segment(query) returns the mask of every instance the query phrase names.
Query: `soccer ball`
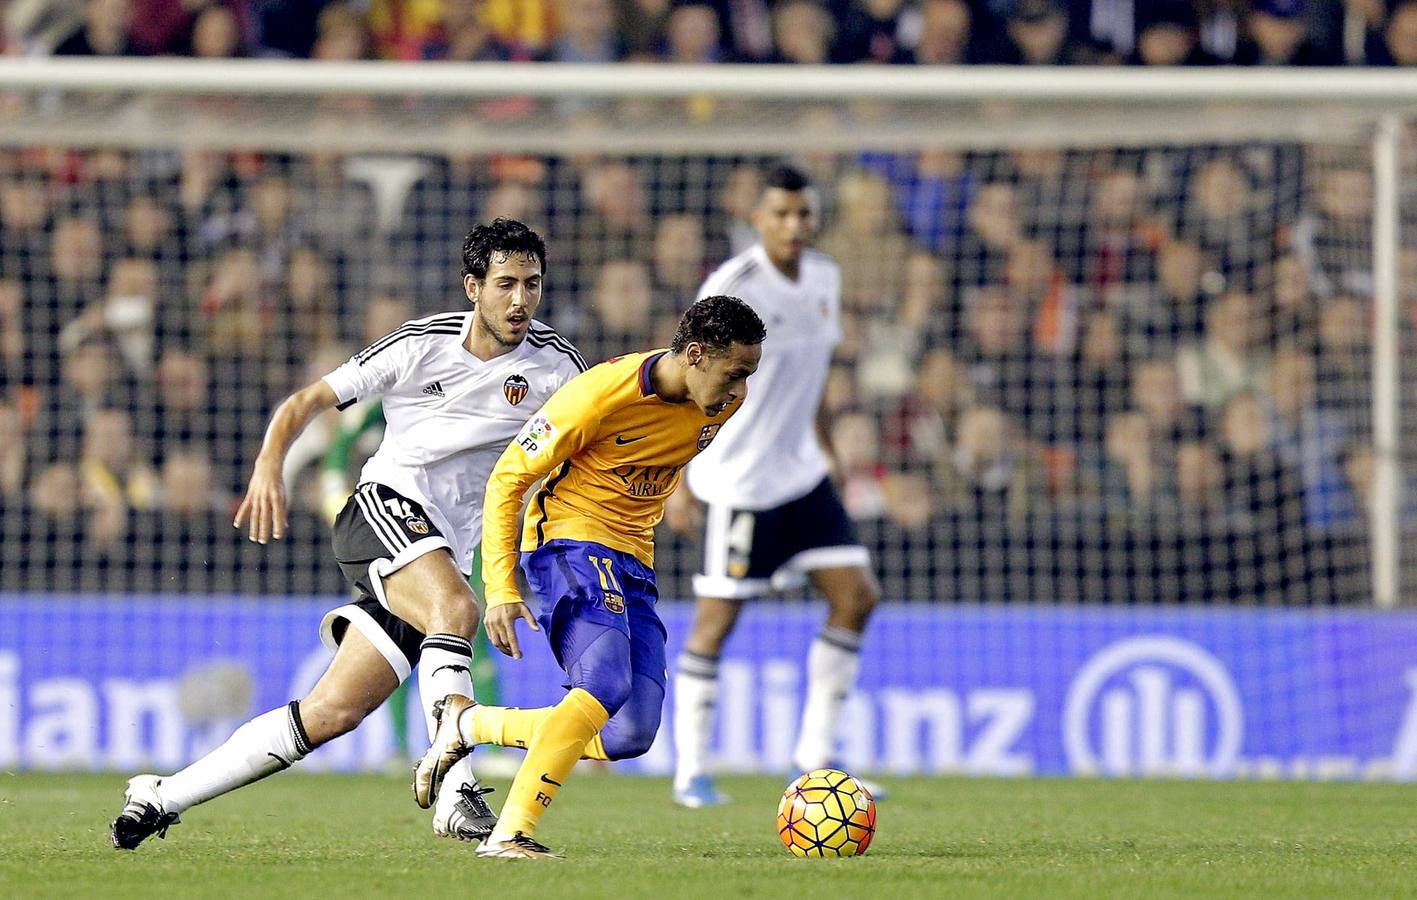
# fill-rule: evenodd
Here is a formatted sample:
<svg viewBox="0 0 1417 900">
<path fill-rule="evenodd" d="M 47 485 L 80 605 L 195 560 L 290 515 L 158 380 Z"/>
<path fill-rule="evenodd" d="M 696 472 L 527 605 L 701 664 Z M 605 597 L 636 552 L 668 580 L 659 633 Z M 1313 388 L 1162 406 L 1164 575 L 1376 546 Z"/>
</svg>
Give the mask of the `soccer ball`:
<svg viewBox="0 0 1417 900">
<path fill-rule="evenodd" d="M 875 833 L 876 805 L 870 793 L 857 779 L 845 772 L 833 769 L 817 769 L 800 776 L 786 789 L 778 807 L 777 826 L 780 839 L 793 854 L 800 857 L 847 857 L 865 854 Z"/>
</svg>

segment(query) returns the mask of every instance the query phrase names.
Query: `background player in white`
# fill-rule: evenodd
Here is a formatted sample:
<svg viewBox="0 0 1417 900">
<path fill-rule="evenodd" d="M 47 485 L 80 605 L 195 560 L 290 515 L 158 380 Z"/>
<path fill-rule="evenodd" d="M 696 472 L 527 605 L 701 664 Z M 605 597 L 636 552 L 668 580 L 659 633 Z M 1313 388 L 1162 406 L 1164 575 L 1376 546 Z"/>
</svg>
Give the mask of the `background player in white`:
<svg viewBox="0 0 1417 900">
<path fill-rule="evenodd" d="M 353 729 L 398 687 L 415 665 L 431 738 L 433 702 L 455 692 L 471 696 L 471 641 L 480 615 L 467 576 L 481 538 L 481 514 L 487 477 L 504 448 L 548 397 L 586 367 L 578 352 L 554 331 L 532 318 L 542 297 L 546 250 L 542 238 L 518 221 L 500 219 L 470 231 L 463 245 L 463 287 L 473 309 L 412 320 L 366 348 L 331 373 L 287 398 L 275 411 L 235 523 L 259 543 L 281 538 L 287 526 L 282 464 L 291 443 L 312 418 L 327 409 L 381 394 L 387 426 L 381 445 L 363 468 L 358 485 L 333 525 L 333 552 L 360 598 L 328 613 L 321 625 L 321 638 L 337 652 L 309 695 L 250 720 L 218 748 L 173 776 L 142 775 L 129 780 L 123 811 L 112 825 L 114 847 L 131 850 L 152 833 L 162 834 L 188 808 L 289 767 L 318 746 Z M 488 835 L 496 821 L 465 761 L 448 775 L 458 787 L 435 807 L 434 833 L 472 840 Z"/>
<path fill-rule="evenodd" d="M 690 464 L 686 480 L 692 495 L 707 504 L 702 511 L 682 489 L 671 500 L 672 521 L 682 530 L 704 522 L 704 562 L 693 584 L 698 597 L 694 624 L 676 668 L 674 730 L 677 756 L 673 798 L 683 806 L 698 807 L 726 802 L 706 769 L 706 754 L 717 703 L 719 657 L 744 602 L 772 590 L 798 587 L 808 580 L 829 600 L 829 618 L 810 648 L 807 664 L 807 697 L 793 763 L 802 772 L 831 764 L 839 712 L 857 677 L 862 633 L 880 594 L 865 551 L 831 483 L 819 418 L 820 405 L 834 347 L 840 342 L 840 269 L 829 256 L 807 248 L 818 223 L 817 196 L 804 175 L 785 165 L 768 174 L 753 220 L 761 241 L 720 266 L 701 287 L 699 295 L 732 294 L 748 302 L 768 326 L 761 364 L 743 408 L 720 432 L 713 444 Z"/>
</svg>

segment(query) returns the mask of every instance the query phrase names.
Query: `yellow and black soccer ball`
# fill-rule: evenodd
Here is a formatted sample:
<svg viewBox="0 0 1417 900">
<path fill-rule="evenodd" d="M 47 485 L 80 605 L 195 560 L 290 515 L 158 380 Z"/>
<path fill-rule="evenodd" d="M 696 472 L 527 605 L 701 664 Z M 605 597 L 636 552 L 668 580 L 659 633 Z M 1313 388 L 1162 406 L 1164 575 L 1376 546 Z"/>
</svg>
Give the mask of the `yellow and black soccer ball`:
<svg viewBox="0 0 1417 900">
<path fill-rule="evenodd" d="M 777 826 L 780 839 L 793 854 L 800 857 L 845 857 L 865 854 L 872 840 L 876 826 L 876 804 L 870 792 L 853 776 L 837 769 L 817 769 L 800 776 L 786 789 L 778 807 Z"/>
</svg>

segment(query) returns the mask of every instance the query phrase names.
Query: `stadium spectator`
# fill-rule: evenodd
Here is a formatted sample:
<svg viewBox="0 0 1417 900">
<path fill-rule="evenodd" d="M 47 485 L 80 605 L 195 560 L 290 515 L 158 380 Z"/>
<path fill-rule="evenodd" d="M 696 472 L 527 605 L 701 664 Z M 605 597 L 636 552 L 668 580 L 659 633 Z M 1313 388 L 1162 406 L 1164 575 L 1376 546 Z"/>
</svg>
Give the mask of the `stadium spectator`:
<svg viewBox="0 0 1417 900">
<path fill-rule="evenodd" d="M 712 5 L 705 3 L 684 3 L 674 6 L 669 14 L 665 26 L 665 46 L 663 50 L 663 61 L 671 63 L 711 63 L 725 61 L 725 55 L 721 44 L 722 26 L 718 12 Z"/>
<path fill-rule="evenodd" d="M 36 511 L 51 518 L 69 520 L 76 519 L 81 511 L 82 480 L 76 466 L 70 462 L 57 462 L 45 466 L 36 476 L 31 485 L 31 501 Z"/>
<path fill-rule="evenodd" d="M 967 213 L 968 232 L 963 236 L 954 269 L 957 284 L 965 286 L 994 283 L 1000 278 L 1010 248 L 1023 237 L 1017 209 L 1017 198 L 1013 187 L 1002 182 L 982 185 L 974 194 Z"/>
<path fill-rule="evenodd" d="M 600 360 L 619 354 L 624 346 L 633 346 L 645 343 L 653 326 L 651 321 L 654 305 L 652 282 L 647 268 L 642 262 L 632 259 L 610 259 L 602 265 L 598 274 L 589 306 L 594 318 L 583 331 L 582 348 L 588 360 Z"/>
<path fill-rule="evenodd" d="M 909 4 L 902 0 L 851 0 L 850 4 L 839 4 L 837 14 L 838 35 L 835 57 L 840 62 L 893 63 L 903 58 L 906 45 L 918 30 L 920 14 L 914 4 Z"/>
<path fill-rule="evenodd" d="M 885 177 L 891 184 L 900 214 L 910 235 L 915 242 L 933 250 L 954 253 L 965 230 L 966 213 L 977 185 L 976 177 L 968 168 L 962 154 L 938 150 L 925 150 L 914 154 L 864 154 L 861 161 L 864 167 Z"/>
<path fill-rule="evenodd" d="M 557 8 L 560 27 L 547 52 L 548 61 L 566 63 L 606 63 L 618 61 L 624 57 L 624 49 L 615 28 L 615 11 L 610 0 L 560 0 Z"/>
<path fill-rule="evenodd" d="M 1131 369 L 1130 405 L 1146 418 L 1153 438 L 1163 444 L 1173 444 L 1185 437 L 1193 430 L 1187 421 L 1185 404 L 1175 361 L 1170 358 L 1156 358 L 1136 362 Z"/>
<path fill-rule="evenodd" d="M 1370 65 L 1387 66 L 1408 66 L 1417 65 L 1417 0 L 1395 0 L 1381 28 L 1370 33 L 1366 60 Z M 1376 19 L 1369 19 L 1370 24 Z"/>
<path fill-rule="evenodd" d="M 670 301 L 683 303 L 693 296 L 706 275 L 706 241 L 702 219 L 695 215 L 681 213 L 659 216 L 656 224 L 653 251 L 654 281 L 656 289 Z"/>
<path fill-rule="evenodd" d="M 169 449 L 192 445 L 214 447 L 222 454 L 227 448 L 223 442 L 231 439 L 218 431 L 217 410 L 221 402 L 213 396 L 209 366 L 203 358 L 187 350 L 169 349 L 162 354 L 156 368 L 154 382 L 155 396 L 150 415 L 148 437 L 149 444 L 163 454 Z"/>
<path fill-rule="evenodd" d="M 171 207 L 156 195 L 156 187 L 136 193 L 122 210 L 119 231 L 119 243 L 115 250 L 119 257 L 138 257 L 150 260 L 157 266 L 160 291 L 165 296 L 176 297 L 184 280 L 183 268 L 185 254 L 177 238 L 175 216 Z"/>
<path fill-rule="evenodd" d="M 1253 268 L 1259 230 L 1256 223 L 1254 194 L 1249 177 L 1234 160 L 1222 157 L 1203 163 L 1194 173 L 1177 230 L 1181 236 L 1195 240 L 1207 258 L 1216 262 L 1227 275 L 1232 286 L 1248 289 L 1254 285 Z"/>
<path fill-rule="evenodd" d="M 205 454 L 198 449 L 188 448 L 167 454 L 160 471 L 159 506 L 162 511 L 188 524 L 202 524 L 213 512 L 224 511 L 228 502 L 217 494 L 210 462 Z"/>
<path fill-rule="evenodd" d="M 924 0 L 920 5 L 919 31 L 912 47 L 903 50 L 896 58 L 894 62 L 922 65 L 961 65 L 980 61 L 973 43 L 973 14 L 965 0 Z"/>
<path fill-rule="evenodd" d="M 1093 448 L 1102 444 L 1105 421 L 1109 411 L 1124 407 L 1129 385 L 1126 378 L 1127 364 L 1122 326 L 1116 314 L 1106 310 L 1092 310 L 1081 324 L 1081 335 L 1075 359 L 1069 361 L 1067 373 L 1060 376 L 1054 408 L 1049 411 L 1054 423 L 1052 433 L 1054 437 L 1070 444 L 1076 442 Z"/>
<path fill-rule="evenodd" d="M 1212 300 L 1206 310 L 1205 334 L 1201 342 L 1182 348 L 1177 359 L 1178 371 L 1183 395 L 1188 402 L 1212 410 L 1220 409 L 1234 396 L 1243 391 L 1259 389 L 1264 363 L 1253 354 L 1255 339 L 1254 306 L 1249 296 L 1234 290 Z"/>
<path fill-rule="evenodd" d="M 1296 254 L 1282 254 L 1271 266 L 1270 303 L 1265 319 L 1269 322 L 1272 339 L 1276 342 L 1312 346 L 1315 339 L 1318 307 L 1304 263 Z"/>
<path fill-rule="evenodd" d="M 1173 239 L 1162 242 L 1155 255 L 1155 280 L 1150 287 L 1128 311 L 1138 335 L 1152 352 L 1166 352 L 1203 338 L 1206 298 L 1205 285 L 1221 278 L 1206 259 L 1198 244 L 1190 240 Z"/>
<path fill-rule="evenodd" d="M 823 251 L 841 262 L 842 270 L 842 301 L 844 309 L 856 312 L 893 314 L 902 299 L 905 265 L 912 251 L 909 239 L 900 225 L 890 185 L 884 178 L 869 172 L 857 170 L 843 175 L 837 184 L 837 206 L 834 225 L 825 229 L 818 244 Z"/>
<path fill-rule="evenodd" d="M 82 216 L 59 219 L 53 227 L 46 267 L 31 285 L 30 298 L 37 319 L 47 318 L 47 326 L 37 333 L 46 335 L 48 339 L 42 346 L 54 348 L 60 328 L 76 317 L 90 303 L 102 297 L 105 257 L 100 228 L 93 219 Z"/>
<path fill-rule="evenodd" d="M 1293 239 L 1295 250 L 1308 266 L 1313 287 L 1320 296 L 1349 292 L 1366 294 L 1372 291 L 1371 253 L 1369 244 L 1372 219 L 1372 180 L 1370 171 L 1351 165 L 1327 166 L 1319 176 L 1314 205 L 1295 226 Z M 1413 3 L 1413 18 L 1417 21 L 1417 3 Z"/>
<path fill-rule="evenodd" d="M 948 274 L 944 262 L 938 257 L 926 251 L 916 250 L 907 258 L 903 281 L 901 300 L 894 321 L 913 351 L 919 343 L 931 344 L 944 342 L 953 332 L 955 316 L 950 299 Z"/>
<path fill-rule="evenodd" d="M 351 8 L 338 3 L 332 3 L 321 10 L 316 20 L 315 39 L 310 51 L 310 58 L 322 61 L 349 61 L 367 58 L 370 52 L 369 42 L 365 27 L 358 14 Z"/>
<path fill-rule="evenodd" d="M 1028 458 L 1028 448 L 1016 426 L 1001 409 L 989 406 L 973 406 L 959 416 L 957 435 L 948 465 L 937 469 L 936 477 L 947 488 L 952 485 L 962 492 L 962 499 L 976 510 L 980 516 L 993 518 L 992 525 L 1015 520 L 1024 511 L 1029 496 L 1039 489 L 1037 471 Z"/>
<path fill-rule="evenodd" d="M 770 61 L 781 64 L 823 65 L 831 61 L 831 54 L 836 28 L 832 17 L 823 6 L 813 0 L 786 0 L 775 5 L 772 11 L 773 36 L 776 49 Z"/>
<path fill-rule="evenodd" d="M 6 261 L 7 273 L 22 277 L 31 277 L 35 274 L 36 264 L 42 257 L 48 241 L 45 228 L 50 211 L 50 205 L 44 180 L 35 172 L 19 170 L 6 176 L 0 183 L 0 257 Z"/>
<path fill-rule="evenodd" d="M 567 278 L 576 294 L 593 284 L 596 266 L 604 259 L 625 258 L 648 263 L 651 256 L 653 228 L 649 196 L 640 175 L 631 164 L 619 161 L 597 162 L 585 170 L 580 180 L 580 191 L 584 209 L 573 221 L 574 230 L 569 240 L 555 241 L 554 246 L 567 248 L 561 251 L 571 263 Z"/>
<path fill-rule="evenodd" d="M 718 213 L 723 221 L 719 227 L 722 238 L 727 244 L 726 251 L 717 255 L 727 258 L 743 251 L 757 241 L 757 232 L 751 221 L 753 211 L 762 192 L 762 175 L 759 167 L 752 165 L 735 166 L 729 173 L 718 195 Z"/>
<path fill-rule="evenodd" d="M 1310 36 L 1310 24 L 1304 0 L 1256 0 L 1246 18 L 1247 38 L 1239 44 L 1234 62 L 1241 65 L 1278 66 L 1324 66 L 1341 64 L 1341 59 L 1337 55 L 1317 45 Z"/>
<path fill-rule="evenodd" d="M 830 439 L 831 451 L 837 467 L 843 505 L 852 519 L 860 520 L 882 518 L 886 509 L 885 485 L 887 470 L 880 460 L 880 435 L 876 419 L 866 412 L 852 411 L 837 416 L 830 426 Z"/>
<path fill-rule="evenodd" d="M 659 60 L 661 52 L 666 43 L 668 19 L 673 7 L 671 0 L 617 0 L 617 30 L 625 44 L 626 60 L 632 62 L 654 62 Z"/>
<path fill-rule="evenodd" d="M 151 374 L 156 333 L 154 325 L 157 309 L 160 305 L 157 268 L 150 260 L 131 257 L 116 262 L 111 270 L 106 292 L 63 328 L 59 336 L 59 346 L 62 352 L 74 347 L 98 333 L 106 332 L 121 355 L 126 369 L 141 377 Z"/>
<path fill-rule="evenodd" d="M 136 448 L 130 414 L 122 410 L 105 409 L 92 412 L 85 422 L 79 467 L 88 514 L 88 534 L 105 550 L 114 548 L 127 530 L 130 510 L 150 510 L 156 506 L 158 489 L 157 476 Z"/>
<path fill-rule="evenodd" d="M 1348 295 L 1340 295 L 1327 300 L 1319 313 L 1318 327 L 1319 402 L 1329 408 L 1346 411 L 1351 418 L 1350 427 L 1362 430 L 1366 424 L 1367 399 L 1371 391 L 1369 357 L 1370 323 L 1368 305 L 1364 300 Z"/>
<path fill-rule="evenodd" d="M 1088 208 L 1088 219 L 1084 226 L 1085 257 L 1080 267 L 1084 283 L 1108 307 L 1126 306 L 1137 285 L 1145 283 L 1151 259 L 1151 250 L 1155 236 L 1150 225 L 1148 196 L 1142 181 L 1134 172 L 1115 167 L 1099 174 Z"/>
<path fill-rule="evenodd" d="M 929 527 L 935 513 L 935 501 L 933 485 L 927 477 L 913 472 L 887 474 L 882 487 L 884 517 L 890 524 L 907 531 L 919 531 Z"/>
<path fill-rule="evenodd" d="M 1266 386 L 1270 428 L 1274 449 L 1284 463 L 1299 473 L 1303 484 L 1304 518 L 1313 527 L 1323 527 L 1353 519 L 1357 509 L 1344 481 L 1340 457 L 1349 432 L 1342 417 L 1318 404 L 1317 364 L 1310 354 L 1297 347 L 1290 346 L 1278 350 L 1271 361 Z"/>
<path fill-rule="evenodd" d="M 1197 66 L 1214 64 L 1218 61 L 1201 46 L 1199 15 L 1190 0 L 1147 0 L 1134 4 L 1134 10 L 1137 20 L 1135 49 L 1130 61 L 1134 64 L 1148 66 Z"/>
<path fill-rule="evenodd" d="M 1176 450 L 1176 492 L 1184 514 L 1208 516 L 1223 510 L 1225 499 L 1223 489 L 1224 474 L 1220 458 L 1214 447 L 1204 440 L 1192 440 L 1183 441 Z"/>
<path fill-rule="evenodd" d="M 1055 260 L 1049 248 L 1040 240 L 1019 240 L 1009 248 L 1002 273 L 1002 282 L 1013 300 L 1031 315 L 1031 336 L 1033 346 L 1041 352 L 1058 356 L 1070 353 L 1076 348 L 1082 299 L 1079 290 L 1067 283 L 1065 274 Z"/>
<path fill-rule="evenodd" d="M 27 331 L 24 293 L 22 281 L 11 278 L 0 278 L 0 399 L 6 397 L 12 388 L 24 382 L 30 370 L 29 355 L 31 351 Z"/>
<path fill-rule="evenodd" d="M 54 54 L 58 56 L 119 56 L 134 55 L 137 51 L 129 36 L 131 17 L 130 0 L 86 0 L 81 27 L 55 47 Z"/>
<path fill-rule="evenodd" d="M 207 59 L 224 59 L 244 56 L 243 38 L 240 23 L 233 10 L 221 5 L 211 5 L 200 11 L 192 25 L 190 41 L 190 52 L 193 57 Z"/>
<path fill-rule="evenodd" d="M 1103 497 L 1111 509 L 1139 512 L 1153 509 L 1161 499 L 1164 488 L 1164 478 L 1150 424 L 1147 418 L 1139 412 L 1123 412 L 1114 415 L 1106 422 L 1101 488 Z"/>
<path fill-rule="evenodd" d="M 341 313 L 345 311 L 330 261 L 316 247 L 301 244 L 292 251 L 284 274 L 282 295 L 274 312 L 273 336 L 286 346 L 272 352 L 283 353 L 287 365 L 295 365 L 311 347 L 336 341 L 340 334 Z"/>
<path fill-rule="evenodd" d="M 481 16 L 481 0 L 449 0 L 443 4 L 442 29 L 433 35 L 433 39 L 422 48 L 425 58 L 472 62 L 528 61 L 534 57 L 530 49 L 508 42 L 495 32 Z"/>
<path fill-rule="evenodd" d="M 23 489 L 27 473 L 28 459 L 25 442 L 22 438 L 27 431 L 24 414 L 18 402 L 0 395 L 0 433 L 7 435 L 7 440 L 0 444 L 0 508 L 19 506 L 23 498 Z"/>
<path fill-rule="evenodd" d="M 1009 7 L 1001 28 L 995 36 L 992 47 L 985 51 L 986 60 L 991 63 L 1009 65 L 1062 65 L 1070 62 L 1068 39 L 1070 29 L 1069 10 L 1062 0 L 1016 0 Z"/>
<path fill-rule="evenodd" d="M 943 347 L 936 347 L 925 354 L 917 369 L 914 391 L 904 397 L 888 421 L 885 439 L 894 457 L 910 465 L 926 464 L 946 454 L 960 413 L 974 404 L 975 394 L 967 369 L 953 353 Z"/>
</svg>

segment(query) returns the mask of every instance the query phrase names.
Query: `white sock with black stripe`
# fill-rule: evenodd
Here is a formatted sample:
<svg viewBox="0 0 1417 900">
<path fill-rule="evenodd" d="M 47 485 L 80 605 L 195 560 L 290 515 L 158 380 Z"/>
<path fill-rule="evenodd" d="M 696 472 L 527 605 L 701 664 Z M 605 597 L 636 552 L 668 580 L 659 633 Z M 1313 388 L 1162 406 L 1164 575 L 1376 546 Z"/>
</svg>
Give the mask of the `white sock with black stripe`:
<svg viewBox="0 0 1417 900">
<path fill-rule="evenodd" d="M 457 635 L 442 633 L 428 636 L 422 643 L 418 674 L 419 689 L 431 741 L 438 725 L 433 716 L 433 707 L 435 703 L 450 694 L 460 694 L 471 699 L 474 695 L 470 672 L 472 650 L 470 642 Z M 471 769 L 471 757 L 463 757 L 448 770 L 439 793 L 434 819 L 435 833 L 447 820 L 448 808 L 457 801 L 459 789 L 466 785 L 477 784 Z"/>
<path fill-rule="evenodd" d="M 685 650 L 679 658 L 674 684 L 675 702 L 673 729 L 676 757 L 674 785 L 677 790 L 685 789 L 693 778 L 707 773 L 708 746 L 715 717 L 719 688 L 719 659 L 695 653 Z"/>
<path fill-rule="evenodd" d="M 177 813 L 283 770 L 308 755 L 312 748 L 300 717 L 298 702 L 293 701 L 287 705 L 260 715 L 241 726 L 220 746 L 174 775 L 163 778 L 159 790 L 165 812 Z"/>
<path fill-rule="evenodd" d="M 860 663 L 861 633 L 826 625 L 810 646 L 807 664 L 808 685 L 799 737 L 793 758 L 799 769 L 807 771 L 827 766 L 834 759 L 837 724 L 846 699 L 855 685 Z"/>
<path fill-rule="evenodd" d="M 434 736 L 437 724 L 433 716 L 433 705 L 450 694 L 459 694 L 473 699 L 473 688 L 470 673 L 472 650 L 469 640 L 454 634 L 442 633 L 430 635 L 422 642 L 418 673 L 418 684 L 430 740 Z"/>
</svg>

